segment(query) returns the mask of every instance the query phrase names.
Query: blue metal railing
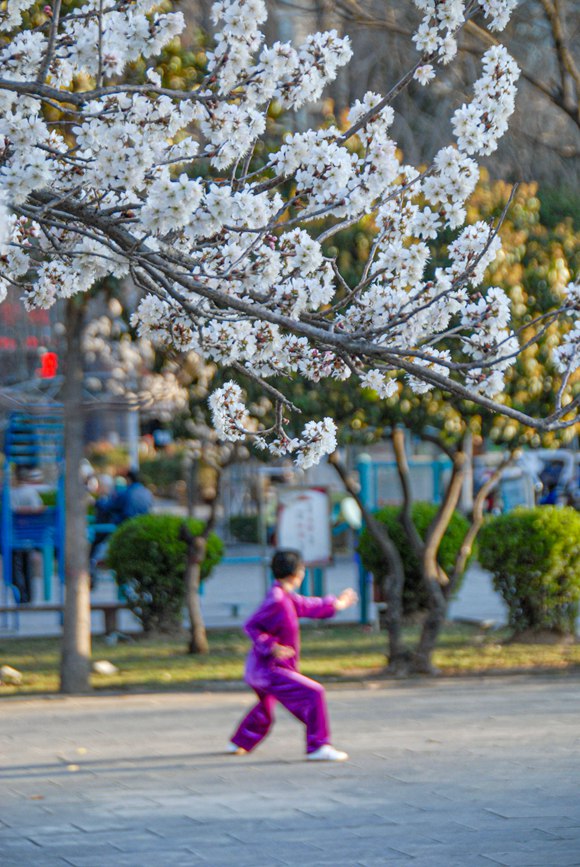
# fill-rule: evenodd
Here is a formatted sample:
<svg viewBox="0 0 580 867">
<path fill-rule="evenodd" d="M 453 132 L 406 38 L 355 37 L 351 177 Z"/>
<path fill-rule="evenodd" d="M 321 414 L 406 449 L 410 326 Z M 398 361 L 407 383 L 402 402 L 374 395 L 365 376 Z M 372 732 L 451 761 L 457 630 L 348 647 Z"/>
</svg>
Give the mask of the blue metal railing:
<svg viewBox="0 0 580 867">
<path fill-rule="evenodd" d="M 14 413 L 10 416 L 4 439 L 4 480 L 2 493 L 1 544 L 4 586 L 10 589 L 18 602 L 18 594 L 14 587 L 12 570 L 13 552 L 19 550 L 41 550 L 43 557 L 43 588 L 45 601 L 51 600 L 53 562 L 56 555 L 61 586 L 64 581 L 64 533 L 65 527 L 63 422 L 61 417 L 48 412 L 44 416 L 21 413 Z M 11 502 L 11 476 L 12 466 L 36 468 L 40 465 L 56 465 L 58 475 L 56 505 L 34 514 L 13 513 Z"/>
</svg>

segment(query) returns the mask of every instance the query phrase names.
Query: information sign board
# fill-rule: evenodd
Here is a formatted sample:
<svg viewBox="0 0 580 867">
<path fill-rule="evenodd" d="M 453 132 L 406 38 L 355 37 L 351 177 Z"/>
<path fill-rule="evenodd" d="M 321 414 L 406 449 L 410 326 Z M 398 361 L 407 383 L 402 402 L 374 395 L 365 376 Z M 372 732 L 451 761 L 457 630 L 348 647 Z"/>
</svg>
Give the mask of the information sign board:
<svg viewBox="0 0 580 867">
<path fill-rule="evenodd" d="M 329 498 L 326 490 L 318 488 L 281 488 L 279 492 L 276 538 L 278 548 L 293 548 L 300 551 L 307 566 L 320 566 L 330 564 L 332 556 Z"/>
</svg>

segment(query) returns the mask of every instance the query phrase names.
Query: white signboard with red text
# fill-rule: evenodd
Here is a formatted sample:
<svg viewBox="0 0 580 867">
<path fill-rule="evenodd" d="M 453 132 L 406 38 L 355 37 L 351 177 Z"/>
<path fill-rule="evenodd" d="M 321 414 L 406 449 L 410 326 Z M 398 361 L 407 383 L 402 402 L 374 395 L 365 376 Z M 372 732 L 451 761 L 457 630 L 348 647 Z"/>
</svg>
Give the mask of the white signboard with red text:
<svg viewBox="0 0 580 867">
<path fill-rule="evenodd" d="M 300 551 L 307 566 L 321 566 L 329 564 L 332 558 L 329 496 L 326 490 L 318 488 L 282 488 L 279 492 L 276 539 L 278 548 L 294 548 Z"/>
</svg>

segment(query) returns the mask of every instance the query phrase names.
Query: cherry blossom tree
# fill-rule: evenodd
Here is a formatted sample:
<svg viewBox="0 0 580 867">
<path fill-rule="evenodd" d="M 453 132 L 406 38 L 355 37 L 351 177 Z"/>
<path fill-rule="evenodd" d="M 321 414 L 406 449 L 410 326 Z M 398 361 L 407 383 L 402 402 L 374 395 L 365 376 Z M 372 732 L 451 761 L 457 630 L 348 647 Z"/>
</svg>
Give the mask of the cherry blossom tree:
<svg viewBox="0 0 580 867">
<path fill-rule="evenodd" d="M 475 157 L 493 154 L 513 112 L 519 68 L 500 43 L 486 50 L 471 102 L 456 106 L 447 143 L 426 168 L 404 163 L 390 134 L 396 97 L 413 81 L 428 86 L 457 53 L 457 35 L 466 22 L 483 17 L 492 31 L 503 30 L 518 0 L 413 0 L 422 18 L 413 37 L 418 58 L 385 95 L 369 92 L 350 107 L 347 130 L 330 127 L 288 133 L 280 149 L 254 160 L 272 103 L 291 113 L 315 102 L 351 56 L 350 42 L 333 31 L 311 35 L 299 47 L 279 42 L 267 47 L 260 29 L 267 16 L 264 0 L 221 0 L 212 6 L 216 34 L 205 80 L 193 90 L 168 90 L 151 67 L 145 83 L 126 83 L 126 65 L 140 58 L 150 62 L 186 26 L 181 12 L 158 12 L 155 0 L 87 0 L 67 9 L 53 0 L 45 24 L 23 27 L 23 15 L 35 0 L 12 0 L 0 10 L 0 207 L 7 207 L 0 253 L 0 298 L 5 285 L 21 285 L 27 306 L 45 307 L 86 292 L 103 276 L 130 277 L 145 293 L 133 320 L 141 335 L 202 357 L 259 382 L 276 404 L 271 427 L 259 431 L 249 418 L 238 382 L 228 382 L 210 398 L 216 430 L 234 440 L 248 437 L 275 454 L 290 454 L 305 468 L 335 449 L 336 427 L 332 419 L 308 420 L 300 437 L 288 436 L 285 419 L 292 406 L 267 380 L 299 373 L 313 383 L 353 378 L 385 399 L 395 391 L 395 375 L 402 372 L 416 394 L 436 387 L 540 430 L 554 430 L 573 424 L 580 398 L 571 396 L 566 384 L 580 359 L 580 285 L 569 283 L 561 309 L 548 316 L 568 316 L 573 323 L 555 354 L 564 380 L 547 415 L 538 419 L 502 402 L 503 377 L 521 351 L 520 334 L 511 327 L 509 299 L 499 287 L 479 288 L 486 267 L 500 252 L 497 223 L 465 225 L 465 205 L 479 177 Z M 360 280 L 354 287 L 346 282 L 337 262 L 322 253 L 325 240 L 371 213 L 378 230 Z M 447 263 L 428 280 L 429 243 L 445 228 L 455 232 Z"/>
</svg>

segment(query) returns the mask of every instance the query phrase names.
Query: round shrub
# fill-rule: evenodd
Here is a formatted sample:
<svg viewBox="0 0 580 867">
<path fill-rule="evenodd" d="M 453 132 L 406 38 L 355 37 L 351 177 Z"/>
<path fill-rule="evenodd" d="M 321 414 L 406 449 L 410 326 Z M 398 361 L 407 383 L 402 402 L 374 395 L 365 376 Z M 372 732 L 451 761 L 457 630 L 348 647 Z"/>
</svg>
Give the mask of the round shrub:
<svg viewBox="0 0 580 867">
<path fill-rule="evenodd" d="M 172 515 L 142 515 L 125 522 L 115 531 L 110 540 L 108 555 L 108 563 L 115 573 L 117 584 L 123 588 L 129 607 L 141 622 L 145 631 L 172 631 L 180 626 L 185 598 L 185 573 L 187 557 L 187 546 L 179 537 L 180 529 L 185 519 Z M 213 532 L 208 538 L 206 555 L 201 567 L 201 579 L 205 580 L 223 556 L 223 542 Z M 198 536 L 205 526 L 201 520 L 189 519 L 187 524 L 193 534 Z"/>
<path fill-rule="evenodd" d="M 521 508 L 488 520 L 480 533 L 480 563 L 493 574 L 494 587 L 502 596 L 509 609 L 509 623 L 516 633 L 550 631 L 566 635 L 574 634 L 580 596 L 580 515 L 574 509 L 543 506 L 534 508 Z"/>
<path fill-rule="evenodd" d="M 403 615 L 409 616 L 428 607 L 428 597 L 422 581 L 420 564 L 409 543 L 399 518 L 400 506 L 385 506 L 374 513 L 375 518 L 385 526 L 402 559 L 405 575 L 405 582 L 403 592 Z M 457 556 L 469 527 L 469 521 L 458 512 L 454 513 L 440 545 L 438 561 L 442 568 L 448 573 L 452 570 Z M 379 549 L 367 528 L 360 533 L 358 549 L 364 567 L 374 575 L 377 582 L 382 580 L 388 575 L 388 569 Z M 412 505 L 412 516 L 413 522 L 421 538 L 425 539 L 429 527 L 439 508 L 436 504 L 418 501 Z M 463 575 L 456 585 L 455 591 L 459 589 Z"/>
</svg>

